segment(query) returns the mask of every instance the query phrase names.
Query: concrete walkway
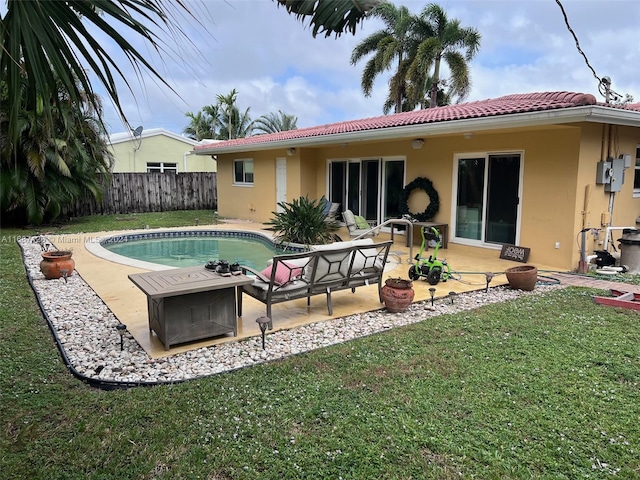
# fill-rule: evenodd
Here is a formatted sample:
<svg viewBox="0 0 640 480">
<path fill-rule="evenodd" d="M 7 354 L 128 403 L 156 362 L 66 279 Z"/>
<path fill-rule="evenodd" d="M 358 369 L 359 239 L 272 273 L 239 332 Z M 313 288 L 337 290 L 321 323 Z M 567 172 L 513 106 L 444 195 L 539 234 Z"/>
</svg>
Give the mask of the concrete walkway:
<svg viewBox="0 0 640 480">
<path fill-rule="evenodd" d="M 636 285 L 596 278 L 591 276 L 566 273 L 552 273 L 549 277 L 558 279 L 563 284 L 567 285 L 602 289 L 606 290 L 610 290 L 612 289 L 625 292 L 640 293 L 640 285 Z M 544 273 L 539 274 L 544 276 Z"/>
</svg>

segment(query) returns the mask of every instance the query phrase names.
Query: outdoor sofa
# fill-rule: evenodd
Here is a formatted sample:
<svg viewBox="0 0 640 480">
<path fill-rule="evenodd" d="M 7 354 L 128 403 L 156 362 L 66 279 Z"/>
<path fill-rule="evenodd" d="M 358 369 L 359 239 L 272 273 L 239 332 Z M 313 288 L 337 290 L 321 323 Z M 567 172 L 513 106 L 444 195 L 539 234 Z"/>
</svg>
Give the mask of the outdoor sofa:
<svg viewBox="0 0 640 480">
<path fill-rule="evenodd" d="M 368 285 L 377 284 L 379 298 L 381 303 L 382 276 L 392 241 L 374 243 L 371 238 L 341 242 L 324 245 L 312 246 L 310 251 L 301 253 L 277 255 L 263 271 L 259 272 L 248 267 L 242 266 L 242 273 L 256 276 L 253 283 L 239 287 L 238 300 L 238 315 L 242 317 L 242 297 L 247 295 L 256 299 L 266 305 L 266 317 L 270 318 L 269 329 L 273 329 L 272 320 L 272 305 L 300 298 L 307 298 L 307 305 L 310 306 L 311 296 L 326 294 L 328 314 L 333 315 L 331 295 L 335 291 L 350 289 L 354 292 L 357 287 Z"/>
</svg>

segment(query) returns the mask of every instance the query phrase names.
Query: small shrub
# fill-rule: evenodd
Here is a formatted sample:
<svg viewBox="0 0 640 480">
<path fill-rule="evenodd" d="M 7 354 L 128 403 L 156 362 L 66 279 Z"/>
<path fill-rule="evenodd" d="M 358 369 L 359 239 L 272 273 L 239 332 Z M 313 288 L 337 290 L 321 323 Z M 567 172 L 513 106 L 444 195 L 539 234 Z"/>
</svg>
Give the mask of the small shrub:
<svg viewBox="0 0 640 480">
<path fill-rule="evenodd" d="M 273 212 L 274 218 L 265 224 L 270 226 L 274 233 L 276 241 L 283 243 L 294 243 L 308 245 L 326 244 L 340 239 L 335 233 L 340 227 L 336 221 L 326 219 L 325 209 L 326 201 L 322 200 L 318 201 L 309 199 L 307 195 L 294 200 L 290 203 L 286 202 L 277 203 L 284 210 L 281 212 Z"/>
</svg>

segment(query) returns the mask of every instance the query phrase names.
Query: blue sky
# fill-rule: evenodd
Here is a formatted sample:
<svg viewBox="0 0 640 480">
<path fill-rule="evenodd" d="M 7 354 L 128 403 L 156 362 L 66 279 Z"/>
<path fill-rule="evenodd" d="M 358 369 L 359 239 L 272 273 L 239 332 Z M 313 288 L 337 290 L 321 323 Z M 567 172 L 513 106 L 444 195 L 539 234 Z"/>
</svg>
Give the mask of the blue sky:
<svg viewBox="0 0 640 480">
<path fill-rule="evenodd" d="M 217 94 L 227 94 L 234 88 L 239 92 L 238 103 L 242 111 L 248 107 L 252 118 L 280 110 L 298 116 L 298 127 L 304 127 L 380 115 L 387 92 L 387 75 L 377 79 L 371 98 L 364 97 L 359 83 L 365 60 L 353 67 L 349 61 L 354 45 L 383 27 L 377 19 L 366 20 L 355 35 L 348 34 L 338 38 L 312 37 L 309 27 L 269 0 L 191 0 L 189 4 L 202 25 L 182 17 L 180 23 L 190 39 L 170 44 L 169 51 L 160 56 L 149 50 L 147 57 L 177 93 L 144 74 L 140 79 L 123 57 L 121 64 L 134 91 L 133 97 L 123 84 L 121 91 L 122 101 L 132 127 L 142 125 L 146 129 L 161 127 L 179 134 L 188 123 L 184 112 L 197 112 L 205 105 L 215 103 Z M 566 27 L 561 10 L 555 0 L 449 0 L 437 3 L 447 11 L 449 18 L 458 18 L 463 26 L 475 27 L 482 35 L 481 51 L 471 63 L 472 89 L 467 101 L 498 97 L 506 94 L 560 90 L 591 93 L 599 100 L 605 100 L 598 93 L 598 82 L 578 51 L 574 39 Z M 640 103 L 640 8 L 635 0 L 562 0 L 571 26 L 578 38 L 582 49 L 599 77 L 610 76 L 615 92 L 631 95 Z M 105 101 L 106 120 L 111 134 L 126 130 L 113 108 Z M 417 13 L 427 5 L 428 1 L 402 1 L 412 12 Z"/>
</svg>

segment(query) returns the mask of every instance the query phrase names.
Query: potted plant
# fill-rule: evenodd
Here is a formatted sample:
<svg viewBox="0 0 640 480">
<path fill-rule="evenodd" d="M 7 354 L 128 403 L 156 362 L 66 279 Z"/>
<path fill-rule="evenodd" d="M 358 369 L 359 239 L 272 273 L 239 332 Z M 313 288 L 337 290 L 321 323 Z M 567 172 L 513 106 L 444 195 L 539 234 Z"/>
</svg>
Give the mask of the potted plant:
<svg viewBox="0 0 640 480">
<path fill-rule="evenodd" d="M 537 282 L 537 267 L 530 265 L 525 265 L 508 268 L 504 271 L 511 288 L 530 291 L 534 289 Z"/>
<path fill-rule="evenodd" d="M 55 250 L 42 252 L 42 260 L 40 263 L 40 269 L 46 279 L 57 279 L 62 277 L 66 278 L 72 275 L 75 267 L 75 262 L 72 258 L 72 251 L 68 250 Z"/>
<path fill-rule="evenodd" d="M 403 312 L 412 302 L 415 294 L 411 280 L 400 278 L 390 278 L 385 281 L 385 285 L 382 287 L 381 292 L 382 298 L 388 311 L 394 313 Z"/>
</svg>

